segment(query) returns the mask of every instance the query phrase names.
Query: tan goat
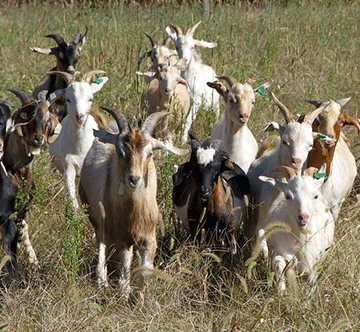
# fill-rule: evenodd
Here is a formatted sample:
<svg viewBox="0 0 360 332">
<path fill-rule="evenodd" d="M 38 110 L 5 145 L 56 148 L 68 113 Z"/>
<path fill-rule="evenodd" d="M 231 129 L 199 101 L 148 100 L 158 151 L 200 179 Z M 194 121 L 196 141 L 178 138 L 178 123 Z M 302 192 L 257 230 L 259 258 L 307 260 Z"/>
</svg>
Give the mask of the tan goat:
<svg viewBox="0 0 360 332">
<path fill-rule="evenodd" d="M 81 173 L 79 191 L 82 203 L 88 205 L 89 218 L 95 229 L 99 253 L 97 272 L 99 285 L 107 286 L 106 257 L 105 250 L 114 251 L 114 258 L 120 283 L 126 296 L 130 290 L 130 268 L 133 252 L 133 246 L 137 244 L 141 255 L 141 267 L 152 270 L 157 245 L 155 231 L 155 227 L 158 220 L 158 206 L 156 200 L 157 182 L 156 171 L 152 156 L 154 149 L 164 149 L 177 154 L 184 154 L 188 151 L 175 148 L 170 144 L 164 144 L 151 136 L 154 128 L 162 118 L 169 114 L 164 112 L 155 113 L 147 117 L 141 129 L 132 129 L 124 114 L 115 109 L 104 108 L 113 116 L 116 121 L 117 126 L 110 127 L 108 131 L 94 130 L 94 134 L 99 140 L 95 140 L 85 159 Z M 145 271 L 139 276 L 142 284 Z"/>
</svg>

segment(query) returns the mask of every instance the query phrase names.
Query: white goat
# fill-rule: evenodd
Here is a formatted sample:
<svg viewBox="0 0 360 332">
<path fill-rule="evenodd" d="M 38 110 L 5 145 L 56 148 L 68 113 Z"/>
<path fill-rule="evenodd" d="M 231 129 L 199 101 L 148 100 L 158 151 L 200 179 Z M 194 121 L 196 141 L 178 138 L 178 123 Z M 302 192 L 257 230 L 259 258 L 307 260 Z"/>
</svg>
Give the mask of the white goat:
<svg viewBox="0 0 360 332">
<path fill-rule="evenodd" d="M 157 245 L 156 241 L 155 228 L 158 218 L 158 206 L 156 200 L 157 182 L 156 171 L 152 156 L 154 149 L 164 149 L 177 154 L 184 154 L 188 151 L 175 148 L 170 144 L 164 144 L 150 136 L 161 118 L 170 113 L 158 112 L 147 117 L 141 129 L 132 130 L 124 114 L 115 109 L 104 108 L 113 116 L 117 124 L 117 128 L 112 128 L 108 131 L 95 131 L 95 136 L 100 139 L 95 141 L 85 159 L 81 173 L 79 188 L 79 193 L 82 203 L 88 205 L 89 218 L 95 229 L 99 255 L 97 271 L 99 285 L 107 286 L 106 255 L 105 250 L 115 249 L 116 269 L 118 273 L 119 282 L 127 296 L 130 290 L 130 268 L 133 252 L 133 245 L 138 244 L 142 258 L 141 267 L 152 270 Z M 141 274 L 141 285 L 144 277 L 145 270 Z"/>
<path fill-rule="evenodd" d="M 200 41 L 193 38 L 193 35 L 196 29 L 201 22 L 201 21 L 188 29 L 187 33 L 184 36 L 180 27 L 170 23 L 170 25 L 177 33 L 171 33 L 170 27 L 166 27 L 166 31 L 175 44 L 178 55 L 180 59 L 183 58 L 187 59 L 187 69 L 182 73 L 182 77 L 188 82 L 191 104 L 190 112 L 187 116 L 183 133 L 182 141 L 186 143 L 188 136 L 188 132 L 196 116 L 202 104 L 207 109 L 212 107 L 216 112 L 218 119 L 220 110 L 219 107 L 219 95 L 214 93 L 214 91 L 205 83 L 214 81 L 216 77 L 215 71 L 209 66 L 203 64 L 200 57 L 195 50 L 195 46 L 209 48 L 214 48 L 218 44 L 211 42 Z"/>
<path fill-rule="evenodd" d="M 304 274 L 308 281 L 311 287 L 316 280 L 316 265 L 324 256 L 326 250 L 332 243 L 334 232 L 334 221 L 332 215 L 327 207 L 322 200 L 320 188 L 324 182 L 324 178 L 316 179 L 312 175 L 318 170 L 313 168 L 301 176 L 296 174 L 295 169 L 288 167 L 279 167 L 273 171 L 280 171 L 284 172 L 288 182 L 284 182 L 270 177 L 260 176 L 260 180 L 268 183 L 279 191 L 279 193 L 267 212 L 264 221 L 266 228 L 270 233 L 267 239 L 268 243 L 274 250 L 272 261 L 272 266 L 280 290 L 285 290 L 285 273 L 288 266 L 293 267 L 300 272 Z M 318 172 L 324 172 L 326 168 L 325 163 Z M 275 229 L 280 225 L 285 226 L 285 230 L 281 228 Z"/>
<path fill-rule="evenodd" d="M 186 87 L 188 83 L 180 76 L 180 72 L 185 69 L 185 65 L 186 59 L 181 59 L 173 66 L 169 66 L 165 64 L 161 64 L 157 66 L 157 70 L 153 77 L 155 78 L 145 88 L 142 94 L 141 101 L 141 109 L 147 111 L 147 115 L 160 111 L 170 112 L 171 116 L 163 118 L 161 124 L 157 127 L 161 129 L 161 137 L 165 140 L 171 142 L 174 129 L 174 115 L 179 120 L 183 121 L 190 108 L 190 97 Z"/>
<path fill-rule="evenodd" d="M 356 161 L 348 146 L 348 141 L 341 131 L 345 125 L 350 125 L 357 128 L 360 136 L 360 127 L 359 120 L 344 113 L 342 108 L 351 98 L 335 101 L 331 101 L 329 105 L 319 114 L 313 124 L 313 130 L 334 138 L 334 143 L 328 144 L 322 140 L 316 140 L 313 150 L 309 153 L 308 164 L 310 166 L 319 167 L 322 163 L 326 163 L 326 173 L 328 178 L 320 189 L 324 197 L 324 201 L 331 210 L 335 220 L 337 219 L 343 202 L 350 193 L 352 187 L 357 173 Z M 320 101 L 308 101 L 317 107 L 321 106 L 324 103 Z"/>
<path fill-rule="evenodd" d="M 281 140 L 276 149 L 267 153 L 261 158 L 254 161 L 251 166 L 248 173 L 252 195 L 252 203 L 254 208 L 251 222 L 246 224 L 245 231 L 250 238 L 256 235 L 254 227 L 258 229 L 256 236 L 261 237 L 264 233 L 264 226 L 265 218 L 272 203 L 279 194 L 277 190 L 268 184 L 259 180 L 259 175 L 271 176 L 271 170 L 281 166 L 288 166 L 300 171 L 303 165 L 307 159 L 309 151 L 313 148 L 313 144 L 316 133 L 313 133 L 311 125 L 315 118 L 328 104 L 323 105 L 317 109 L 305 115 L 302 123 L 297 122 L 295 115 L 284 106 L 272 93 L 273 98 L 283 115 L 287 124 L 283 126 L 273 122 L 267 126 L 266 131 L 273 130 L 277 130 L 281 136 Z M 262 252 L 265 257 L 269 255 L 266 240 L 262 241 Z M 281 179 L 280 174 L 277 178 Z"/>
<path fill-rule="evenodd" d="M 53 163 L 60 172 L 64 174 L 64 181 L 66 190 L 75 208 L 79 207 L 76 197 L 76 188 L 75 179 L 80 173 L 84 159 L 92 144 L 94 139 L 93 129 L 99 129 L 98 123 L 104 122 L 100 114 L 95 112 L 90 113 L 93 100 L 93 94 L 101 90 L 104 85 L 109 79 L 106 77 L 102 77 L 91 84 L 89 83 L 94 75 L 104 73 L 103 71 L 92 71 L 84 75 L 81 82 L 76 82 L 74 76 L 68 73 L 62 72 L 51 72 L 54 74 L 62 75 L 67 81 L 69 85 L 64 91 L 67 104 L 68 114 L 61 123 L 62 130 L 57 140 L 53 143 L 49 145 L 49 152 L 53 159 Z"/>
<path fill-rule="evenodd" d="M 253 135 L 247 125 L 252 109 L 255 103 L 255 98 L 261 94 L 265 94 L 265 89 L 272 85 L 272 80 L 265 83 L 256 89 L 252 89 L 252 83 L 251 79 L 246 79 L 244 84 L 239 83 L 238 80 L 230 76 L 216 77 L 224 80 L 231 86 L 228 90 L 220 81 L 212 82 L 208 82 L 207 85 L 214 89 L 224 98 L 226 105 L 225 112 L 221 119 L 213 126 L 211 137 L 211 142 L 219 138 L 222 142 L 221 149 L 226 152 L 230 159 L 237 163 L 246 174 L 251 164 L 255 159 L 258 149 L 258 145 Z"/>
</svg>

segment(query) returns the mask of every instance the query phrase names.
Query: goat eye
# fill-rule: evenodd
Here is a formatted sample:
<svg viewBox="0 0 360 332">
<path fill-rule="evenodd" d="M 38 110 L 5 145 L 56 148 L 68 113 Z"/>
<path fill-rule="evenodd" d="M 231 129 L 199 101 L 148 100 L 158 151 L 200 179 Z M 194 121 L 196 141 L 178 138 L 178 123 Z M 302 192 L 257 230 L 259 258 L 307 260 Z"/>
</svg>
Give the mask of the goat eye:
<svg viewBox="0 0 360 332">
<path fill-rule="evenodd" d="M 286 197 L 286 200 L 291 200 L 292 199 L 291 195 L 288 194 L 284 197 Z"/>
<path fill-rule="evenodd" d="M 283 144 L 287 146 L 289 146 L 289 143 L 286 141 L 282 141 Z"/>
<path fill-rule="evenodd" d="M 71 100 L 70 99 L 66 99 L 66 102 L 71 103 Z"/>
<path fill-rule="evenodd" d="M 318 199 L 318 195 L 315 195 L 314 198 L 315 200 Z"/>
<path fill-rule="evenodd" d="M 153 156 L 153 152 L 150 152 L 147 156 L 147 158 L 151 158 Z"/>
<path fill-rule="evenodd" d="M 93 101 L 92 97 L 90 100 L 89 98 L 89 102 L 93 102 Z"/>
</svg>

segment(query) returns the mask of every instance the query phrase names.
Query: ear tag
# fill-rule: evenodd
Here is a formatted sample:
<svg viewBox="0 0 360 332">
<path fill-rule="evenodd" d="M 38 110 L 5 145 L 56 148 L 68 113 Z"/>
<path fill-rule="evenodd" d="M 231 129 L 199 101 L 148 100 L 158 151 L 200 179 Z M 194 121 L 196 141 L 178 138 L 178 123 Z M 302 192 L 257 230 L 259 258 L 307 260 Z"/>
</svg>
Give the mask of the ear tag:
<svg viewBox="0 0 360 332">
<path fill-rule="evenodd" d="M 96 79 L 95 78 L 94 83 L 99 84 L 101 84 L 103 81 L 103 79 Z"/>
<path fill-rule="evenodd" d="M 328 178 L 326 174 L 327 173 L 314 173 L 314 177 L 315 179 L 319 179 L 324 178 L 324 180 L 327 180 Z"/>
<path fill-rule="evenodd" d="M 266 94 L 265 87 L 263 86 L 261 86 L 254 91 L 257 92 L 261 95 L 264 96 L 266 96 Z"/>
<path fill-rule="evenodd" d="M 327 138 L 327 136 L 323 134 L 319 133 L 317 135 L 317 139 L 320 140 L 321 140 L 325 141 Z"/>
</svg>

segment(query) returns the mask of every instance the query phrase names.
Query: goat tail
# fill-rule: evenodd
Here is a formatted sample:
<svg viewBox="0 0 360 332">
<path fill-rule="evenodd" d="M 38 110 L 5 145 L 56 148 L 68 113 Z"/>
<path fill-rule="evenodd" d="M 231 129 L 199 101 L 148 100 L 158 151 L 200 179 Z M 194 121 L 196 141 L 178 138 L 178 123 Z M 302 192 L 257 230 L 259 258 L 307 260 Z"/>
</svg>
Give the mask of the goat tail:
<svg viewBox="0 0 360 332">
<path fill-rule="evenodd" d="M 280 141 L 280 137 L 275 135 L 271 135 L 264 140 L 259 148 L 255 159 L 258 159 L 262 157 L 266 152 L 272 143 L 277 143 Z"/>
<path fill-rule="evenodd" d="M 94 118 L 99 128 L 99 130 L 105 130 L 107 127 L 107 121 L 105 117 L 102 113 L 100 113 L 99 109 L 96 107 L 91 107 L 89 114 Z"/>
</svg>

